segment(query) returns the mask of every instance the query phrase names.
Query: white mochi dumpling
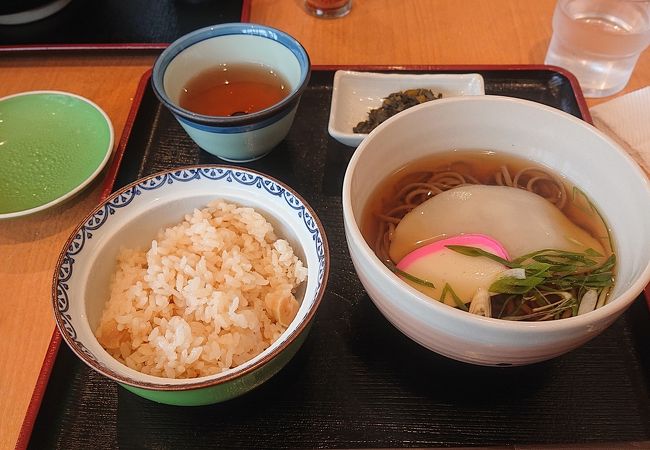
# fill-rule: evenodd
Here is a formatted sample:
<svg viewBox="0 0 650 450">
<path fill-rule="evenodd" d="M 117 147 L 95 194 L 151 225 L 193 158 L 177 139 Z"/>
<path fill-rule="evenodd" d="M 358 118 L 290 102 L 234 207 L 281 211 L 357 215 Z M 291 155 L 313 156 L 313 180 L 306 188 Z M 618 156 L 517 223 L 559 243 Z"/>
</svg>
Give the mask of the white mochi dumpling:
<svg viewBox="0 0 650 450">
<path fill-rule="evenodd" d="M 407 254 L 415 249 L 434 241 L 461 234 L 476 233 L 488 235 L 500 242 L 512 259 L 531 252 L 546 249 L 555 249 L 567 251 L 583 252 L 589 248 L 605 255 L 602 245 L 587 232 L 573 223 L 554 205 L 540 196 L 525 190 L 506 186 L 469 185 L 455 188 L 439 194 L 423 203 L 404 216 L 396 228 L 390 245 L 389 254 L 393 261 L 399 261 Z"/>
<path fill-rule="evenodd" d="M 400 261 L 397 266 L 402 272 L 425 281 L 434 286 L 428 286 L 417 282 L 399 273 L 403 280 L 426 295 L 452 306 L 458 306 L 452 295 L 448 293 L 443 297 L 444 286 L 448 285 L 463 303 L 469 303 L 480 288 L 487 292 L 490 286 L 508 268 L 502 264 L 487 257 L 474 257 L 464 255 L 446 247 L 446 245 L 463 245 L 481 249 L 487 252 L 506 258 L 505 254 L 499 254 L 494 245 L 485 245 L 486 238 L 476 238 L 476 235 L 466 235 L 435 242 L 412 252 Z"/>
</svg>

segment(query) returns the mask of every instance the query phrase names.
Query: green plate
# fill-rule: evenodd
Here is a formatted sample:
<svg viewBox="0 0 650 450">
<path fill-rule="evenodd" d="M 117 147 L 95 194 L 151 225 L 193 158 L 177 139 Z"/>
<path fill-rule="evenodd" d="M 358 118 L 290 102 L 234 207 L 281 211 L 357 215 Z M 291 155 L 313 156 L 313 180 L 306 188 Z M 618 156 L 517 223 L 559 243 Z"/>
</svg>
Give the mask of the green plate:
<svg viewBox="0 0 650 450">
<path fill-rule="evenodd" d="M 113 129 L 109 118 L 95 103 L 74 94 L 54 91 L 33 91 L 0 98 L 0 219 L 30 214 L 53 206 L 71 197 L 91 182 L 101 171 L 108 161 L 113 147 Z"/>
</svg>

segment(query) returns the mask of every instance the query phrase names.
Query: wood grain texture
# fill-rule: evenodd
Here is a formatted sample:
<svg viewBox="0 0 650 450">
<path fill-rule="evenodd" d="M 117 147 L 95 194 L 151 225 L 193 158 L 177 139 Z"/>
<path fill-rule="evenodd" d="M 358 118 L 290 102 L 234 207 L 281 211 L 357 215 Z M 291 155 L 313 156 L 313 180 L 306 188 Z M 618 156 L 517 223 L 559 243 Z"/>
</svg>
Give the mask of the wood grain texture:
<svg viewBox="0 0 650 450">
<path fill-rule="evenodd" d="M 324 20 L 313 18 L 302 11 L 299 0 L 251 0 L 250 21 L 277 27 L 297 37 L 308 50 L 313 64 L 380 64 L 395 65 L 418 64 L 542 64 L 551 34 L 551 20 L 555 0 L 355 0 L 350 14 L 342 19 Z M 53 328 L 50 306 L 50 287 L 53 267 L 62 245 L 72 228 L 94 205 L 98 197 L 98 182 L 61 207 L 32 217 L 0 222 L 0 286 L 4 287 L 0 318 L 0 412 L 0 448 L 11 448 L 15 443 Z M 60 89 L 86 96 L 100 105 L 112 119 L 118 140 L 124 125 L 139 78 L 155 59 L 151 54 L 100 53 L 55 53 L 0 54 L 0 96 L 33 89 Z M 650 84 L 650 51 L 645 50 L 623 94 Z M 593 105 L 608 99 L 594 99 L 587 102 Z"/>
<path fill-rule="evenodd" d="M 551 27 L 549 19 L 553 9 L 554 1 L 500 0 L 465 0 L 461 2 L 446 0 L 404 0 L 397 2 L 393 0 L 355 0 L 350 14 L 342 19 L 324 20 L 306 15 L 301 9 L 300 2 L 293 0 L 252 0 L 251 21 L 277 27 L 297 37 L 307 49 L 314 62 L 328 64 L 499 64 L 534 61 L 542 63 Z"/>
<path fill-rule="evenodd" d="M 12 448 L 16 441 L 54 326 L 50 303 L 52 271 L 64 242 L 73 228 L 97 202 L 103 173 L 89 188 L 61 206 L 36 215 L 0 222 L 0 284 L 4 289 L 0 315 L 0 409 L 3 413 L 0 419 L 0 448 Z M 0 97 L 19 92 L 44 89 L 68 91 L 84 96 L 98 104 L 111 118 L 115 131 L 115 139 L 119 138 L 131 105 L 131 100 L 141 76 L 151 65 L 156 56 L 145 52 L 131 56 L 115 55 L 96 56 L 85 52 L 70 54 L 62 53 L 0 56 Z"/>
<path fill-rule="evenodd" d="M 287 32 L 297 38 L 308 51 L 313 64 L 366 64 L 393 65 L 426 64 L 430 65 L 477 64 L 543 64 L 552 31 L 551 22 L 555 0 L 398 0 L 354 0 L 351 12 L 341 19 L 325 20 L 307 15 L 302 9 L 300 0 L 251 0 L 251 21 L 275 27 Z M 625 92 L 641 88 L 650 83 L 650 50 L 646 50 L 641 56 Z M 607 99 L 587 99 L 590 107 Z"/>
</svg>

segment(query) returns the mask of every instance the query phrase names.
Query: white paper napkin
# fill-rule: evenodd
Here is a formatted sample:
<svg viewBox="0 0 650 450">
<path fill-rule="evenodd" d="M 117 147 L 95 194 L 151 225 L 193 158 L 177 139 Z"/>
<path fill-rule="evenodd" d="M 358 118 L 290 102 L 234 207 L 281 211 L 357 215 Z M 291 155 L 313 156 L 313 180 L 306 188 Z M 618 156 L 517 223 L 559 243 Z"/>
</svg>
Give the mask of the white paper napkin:
<svg viewBox="0 0 650 450">
<path fill-rule="evenodd" d="M 593 107 L 590 110 L 595 126 L 608 135 L 626 149 L 650 177 L 650 86 L 638 90 Z"/>
</svg>

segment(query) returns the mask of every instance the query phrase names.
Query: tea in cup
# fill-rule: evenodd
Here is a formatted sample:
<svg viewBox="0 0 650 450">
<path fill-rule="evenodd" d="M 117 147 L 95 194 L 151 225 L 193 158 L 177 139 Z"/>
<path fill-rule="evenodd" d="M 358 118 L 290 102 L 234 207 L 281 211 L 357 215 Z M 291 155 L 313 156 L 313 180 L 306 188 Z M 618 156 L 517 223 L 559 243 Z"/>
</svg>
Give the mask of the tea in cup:
<svg viewBox="0 0 650 450">
<path fill-rule="evenodd" d="M 285 138 L 292 124 L 301 95 L 309 81 L 311 67 L 308 54 L 298 41 L 284 32 L 265 26 L 247 23 L 234 23 L 203 28 L 182 37 L 173 43 L 160 55 L 153 68 L 152 83 L 155 94 L 172 113 L 191 138 L 204 150 L 226 161 L 245 162 L 261 158 Z"/>
</svg>

